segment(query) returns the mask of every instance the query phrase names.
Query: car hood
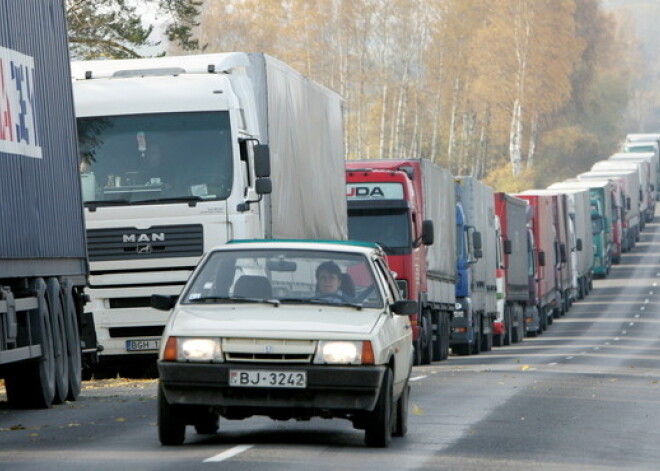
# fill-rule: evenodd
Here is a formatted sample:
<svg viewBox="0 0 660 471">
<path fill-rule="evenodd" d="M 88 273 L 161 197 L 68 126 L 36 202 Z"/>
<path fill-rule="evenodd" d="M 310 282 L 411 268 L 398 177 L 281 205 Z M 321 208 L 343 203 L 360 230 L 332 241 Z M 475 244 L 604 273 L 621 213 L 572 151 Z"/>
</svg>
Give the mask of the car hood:
<svg viewBox="0 0 660 471">
<path fill-rule="evenodd" d="M 263 302 L 243 305 L 178 306 L 168 326 L 169 335 L 224 335 L 228 333 L 238 336 L 242 331 L 252 336 L 264 333 L 270 336 L 280 336 L 304 338 L 309 334 L 315 338 L 321 333 L 354 334 L 366 335 L 372 332 L 383 311 L 379 309 L 365 309 L 359 310 L 351 307 L 307 305 L 293 306 L 282 304 L 277 307 Z"/>
</svg>

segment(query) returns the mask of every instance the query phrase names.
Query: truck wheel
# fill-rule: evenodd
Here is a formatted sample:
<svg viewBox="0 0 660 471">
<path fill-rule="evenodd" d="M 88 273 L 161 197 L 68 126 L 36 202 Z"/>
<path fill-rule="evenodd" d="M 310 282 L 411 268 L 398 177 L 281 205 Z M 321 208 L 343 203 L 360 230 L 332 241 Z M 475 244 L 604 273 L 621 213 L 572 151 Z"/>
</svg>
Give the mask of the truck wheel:
<svg viewBox="0 0 660 471">
<path fill-rule="evenodd" d="M 422 357 L 421 336 L 423 334 L 420 334 L 420 338 L 416 341 L 414 341 L 413 348 L 413 362 L 415 366 L 418 366 L 422 364 Z"/>
<path fill-rule="evenodd" d="M 162 445 L 168 446 L 181 445 L 185 439 L 185 430 L 186 426 L 184 418 L 179 408 L 168 403 L 163 390 L 162 385 L 159 385 L 158 392 L 158 427 L 159 439 Z"/>
<path fill-rule="evenodd" d="M 375 408 L 370 414 L 367 427 L 365 431 L 365 442 L 367 446 L 372 447 L 385 448 L 390 444 L 392 433 L 393 424 L 392 417 L 393 413 L 392 386 L 392 372 L 388 367 L 385 372 L 379 396 Z"/>
<path fill-rule="evenodd" d="M 194 426 L 197 434 L 208 435 L 214 434 L 218 431 L 219 427 L 219 416 L 211 411 L 201 411 L 195 421 Z"/>
<path fill-rule="evenodd" d="M 428 312 L 424 312 L 422 317 L 421 342 L 421 355 L 422 353 L 421 364 L 423 365 L 427 365 L 431 364 L 433 357 L 433 330 L 431 322 L 431 317 Z"/>
<path fill-rule="evenodd" d="M 42 278 L 37 278 L 30 286 L 38 292 L 38 308 L 30 312 L 30 323 L 35 329 L 34 336 L 41 346 L 42 356 L 37 362 L 27 365 L 18 372 L 6 377 L 5 381 L 7 400 L 11 407 L 24 408 L 46 408 L 50 407 L 54 399 L 56 387 L 55 382 L 55 366 L 52 335 L 51 318 L 45 295 L 46 285 Z"/>
<path fill-rule="evenodd" d="M 471 354 L 479 354 L 481 351 L 481 332 L 475 332 L 473 344 L 471 346 Z"/>
<path fill-rule="evenodd" d="M 71 289 L 67 289 L 63 292 L 64 300 L 64 311 L 66 332 L 67 348 L 67 359 L 69 374 L 68 380 L 69 384 L 67 400 L 72 401 L 77 399 L 81 390 L 82 372 L 82 360 L 80 339 L 75 305 Z"/>
<path fill-rule="evenodd" d="M 66 399 L 68 395 L 69 383 L 69 372 L 67 355 L 66 329 L 60 293 L 60 282 L 55 278 L 47 278 L 47 297 L 51 315 L 51 322 L 53 333 L 53 344 L 55 363 L 55 371 L 56 391 L 53 403 L 58 404 L 63 403 Z"/>
<path fill-rule="evenodd" d="M 505 316 L 505 331 L 503 335 L 503 346 L 510 346 L 513 342 L 513 315 L 512 310 L 508 309 Z"/>
<path fill-rule="evenodd" d="M 443 361 L 447 359 L 449 354 L 449 322 L 447 318 L 440 313 L 436 313 L 433 317 L 436 328 L 436 338 L 433 344 L 433 361 Z"/>
<path fill-rule="evenodd" d="M 407 434 L 408 426 L 408 417 L 410 394 L 410 384 L 406 384 L 397 402 L 396 407 L 395 423 L 394 427 L 393 436 L 402 437 Z"/>
<path fill-rule="evenodd" d="M 493 337 L 492 330 L 491 328 L 491 332 L 487 334 L 482 334 L 481 337 L 481 343 L 480 347 L 481 351 L 486 352 L 490 351 L 492 350 L 493 342 Z"/>
</svg>

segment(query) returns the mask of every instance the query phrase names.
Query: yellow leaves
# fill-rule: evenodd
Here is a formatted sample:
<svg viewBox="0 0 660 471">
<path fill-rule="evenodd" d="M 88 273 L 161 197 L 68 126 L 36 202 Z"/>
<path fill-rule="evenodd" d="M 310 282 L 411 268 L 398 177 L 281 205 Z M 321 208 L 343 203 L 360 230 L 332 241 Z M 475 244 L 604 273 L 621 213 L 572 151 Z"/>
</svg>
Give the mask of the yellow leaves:
<svg viewBox="0 0 660 471">
<path fill-rule="evenodd" d="M 514 176 L 511 165 L 507 163 L 491 171 L 482 181 L 493 188 L 497 191 L 501 191 L 509 193 L 517 193 L 534 187 L 535 179 L 535 175 L 533 169 L 524 168 L 519 175 Z"/>
<path fill-rule="evenodd" d="M 417 405 L 418 404 L 413 404 L 412 407 L 412 411 L 413 415 L 420 416 L 424 415 L 425 413 L 426 412 Z"/>
<path fill-rule="evenodd" d="M 530 365 L 524 365 L 520 367 L 521 372 L 522 371 L 526 371 L 530 369 Z"/>
</svg>

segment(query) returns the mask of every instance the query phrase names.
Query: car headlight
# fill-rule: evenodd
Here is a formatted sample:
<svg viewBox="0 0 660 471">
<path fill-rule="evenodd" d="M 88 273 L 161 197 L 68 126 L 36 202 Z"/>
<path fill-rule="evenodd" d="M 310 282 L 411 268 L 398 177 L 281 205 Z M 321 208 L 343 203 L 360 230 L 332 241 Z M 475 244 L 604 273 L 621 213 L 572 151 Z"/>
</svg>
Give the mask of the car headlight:
<svg viewBox="0 0 660 471">
<path fill-rule="evenodd" d="M 374 357 L 371 342 L 367 341 L 320 341 L 317 350 L 314 361 L 317 364 L 374 364 Z"/>
<path fill-rule="evenodd" d="M 162 356 L 163 360 L 178 361 L 201 362 L 214 362 L 223 361 L 221 342 L 219 338 L 192 337 L 169 337 L 166 343 Z"/>
</svg>

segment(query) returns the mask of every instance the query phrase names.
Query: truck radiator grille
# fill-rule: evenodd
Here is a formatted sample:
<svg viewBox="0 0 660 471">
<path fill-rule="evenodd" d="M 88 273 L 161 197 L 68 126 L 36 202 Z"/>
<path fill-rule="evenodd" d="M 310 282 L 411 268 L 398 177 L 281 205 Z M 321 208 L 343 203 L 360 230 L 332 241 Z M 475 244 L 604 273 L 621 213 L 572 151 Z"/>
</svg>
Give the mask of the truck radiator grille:
<svg viewBox="0 0 660 471">
<path fill-rule="evenodd" d="M 148 229 L 138 229 L 129 227 L 105 229 L 89 229 L 87 233 L 89 261 L 126 260 L 136 260 L 154 258 L 179 257 L 194 257 L 203 255 L 203 232 L 202 225 L 180 225 L 176 226 L 154 226 Z"/>
</svg>

